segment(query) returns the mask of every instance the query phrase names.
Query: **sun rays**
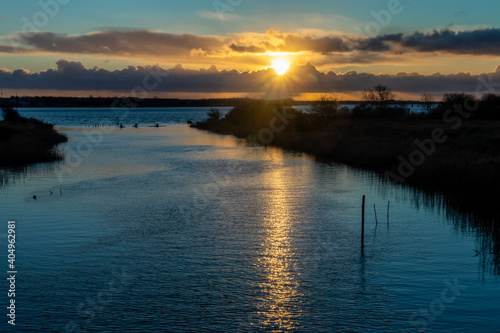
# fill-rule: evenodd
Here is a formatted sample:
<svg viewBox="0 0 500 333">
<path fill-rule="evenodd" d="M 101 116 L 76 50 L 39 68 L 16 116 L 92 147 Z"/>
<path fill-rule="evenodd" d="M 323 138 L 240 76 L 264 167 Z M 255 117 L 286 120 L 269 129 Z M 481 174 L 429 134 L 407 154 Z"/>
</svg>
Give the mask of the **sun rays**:
<svg viewBox="0 0 500 333">
<path fill-rule="evenodd" d="M 282 58 L 277 58 L 272 61 L 272 65 L 271 68 L 273 68 L 278 75 L 283 75 L 289 70 L 290 66 L 291 65 L 289 60 Z"/>
</svg>

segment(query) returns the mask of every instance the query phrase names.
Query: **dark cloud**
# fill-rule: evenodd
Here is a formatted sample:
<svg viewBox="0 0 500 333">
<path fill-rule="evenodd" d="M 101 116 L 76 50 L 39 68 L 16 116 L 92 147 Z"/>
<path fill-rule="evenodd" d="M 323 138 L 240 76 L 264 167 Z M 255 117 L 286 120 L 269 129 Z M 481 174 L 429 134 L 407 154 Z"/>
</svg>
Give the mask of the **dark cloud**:
<svg viewBox="0 0 500 333">
<path fill-rule="evenodd" d="M 271 33 L 272 37 L 276 38 L 282 42 L 272 47 L 270 51 L 293 52 L 307 51 L 321 54 L 344 53 L 355 51 L 362 52 L 391 53 L 416 52 L 443 52 L 457 54 L 488 55 L 500 55 L 500 29 L 492 28 L 490 29 L 481 29 L 470 31 L 462 31 L 458 32 L 446 29 L 429 33 L 415 32 L 413 34 L 405 35 L 401 33 L 395 34 L 389 34 L 364 38 L 353 38 L 349 36 L 323 37 L 319 38 L 312 36 L 302 36 L 295 34 L 281 34 Z M 237 52 L 262 53 L 263 43 L 257 40 L 256 44 L 243 46 L 232 44 L 232 49 Z"/>
<path fill-rule="evenodd" d="M 390 46 L 386 44 L 387 40 L 383 39 L 354 39 L 350 37 L 333 36 L 325 37 L 303 36 L 297 34 L 279 33 L 271 29 L 268 33 L 268 38 L 274 42 L 272 43 L 266 40 L 262 41 L 256 41 L 252 44 L 239 45 L 234 43 L 229 46 L 233 51 L 241 53 L 264 53 L 268 51 L 277 52 L 301 52 L 305 51 L 322 54 L 343 53 L 349 52 L 354 50 L 358 50 L 378 52 L 382 52 L 390 50 Z"/>
<path fill-rule="evenodd" d="M 289 34 L 284 37 L 283 40 L 284 45 L 281 51 L 290 52 L 310 51 L 310 52 L 326 54 L 334 52 L 345 52 L 349 50 L 349 45 L 344 42 L 342 38 L 336 37 L 328 37 L 316 38 L 309 36 L 301 37 L 301 36 Z"/>
<path fill-rule="evenodd" d="M 265 36 L 237 42 L 229 36 L 212 37 L 187 34 L 174 34 L 141 30 L 111 30 L 83 35 L 70 36 L 46 32 L 35 32 L 10 36 L 11 45 L 0 45 L 0 53 L 27 52 L 38 51 L 56 53 L 114 55 L 119 56 L 189 56 L 193 50 L 206 55 L 225 54 L 228 49 L 238 53 L 248 53 L 253 54 L 271 52 L 309 52 L 327 55 L 346 53 L 376 53 L 399 54 L 407 52 L 440 52 L 458 54 L 487 55 L 500 55 L 500 29 L 492 28 L 458 32 L 447 29 L 428 33 L 416 32 L 407 35 L 401 34 L 389 34 L 371 37 L 354 37 L 349 35 L 320 37 L 290 33 L 282 33 L 271 29 Z"/>
<path fill-rule="evenodd" d="M 268 51 L 265 47 L 261 47 L 254 45 L 245 46 L 243 45 L 237 45 L 233 43 L 232 42 L 229 46 L 231 50 L 232 50 L 238 53 L 264 53 Z"/>
<path fill-rule="evenodd" d="M 96 67 L 87 69 L 82 63 L 63 60 L 59 60 L 56 68 L 34 73 L 20 69 L 12 71 L 0 70 L 0 89 L 22 89 L 95 91 L 96 83 L 101 90 L 129 93 L 138 87 L 150 89 L 155 93 L 167 92 L 260 93 L 269 93 L 276 90 L 291 95 L 302 93 L 322 92 L 335 93 L 358 92 L 372 87 L 379 83 L 389 85 L 394 91 L 413 93 L 425 91 L 438 92 L 461 91 L 475 91 L 481 81 L 490 82 L 497 88 L 493 82 L 500 82 L 500 66 L 493 72 L 481 77 L 467 73 L 423 75 L 416 73 L 400 73 L 392 75 L 361 73 L 350 71 L 342 74 L 333 72 L 320 72 L 311 64 L 293 67 L 287 75 L 278 79 L 273 70 L 269 69 L 252 72 L 239 72 L 235 70 L 218 70 L 213 66 L 208 69 L 194 70 L 186 69 L 179 65 L 169 69 L 164 69 L 157 66 L 133 67 L 112 71 Z"/>
<path fill-rule="evenodd" d="M 459 54 L 494 55 L 500 55 L 500 29 L 493 28 L 491 29 L 483 29 L 471 31 L 463 31 L 457 32 L 446 29 L 426 34 L 420 32 L 416 32 L 410 35 L 403 36 L 399 42 L 400 46 L 419 52 L 435 52 L 439 51 L 443 52 Z"/>
<path fill-rule="evenodd" d="M 17 52 L 17 48 L 12 46 L 4 45 L 0 45 L 0 53 L 13 53 Z"/>
<path fill-rule="evenodd" d="M 131 30 L 127 31 L 113 30 L 99 32 L 83 35 L 71 36 L 56 34 L 48 32 L 31 32 L 27 34 L 18 35 L 15 39 L 20 45 L 38 51 L 42 51 L 58 53 L 123 55 L 188 55 L 193 50 L 200 50 L 209 52 L 222 46 L 222 42 L 216 38 L 212 37 L 197 36 L 189 34 L 173 34 L 161 32 L 154 32 L 143 30 Z"/>
</svg>

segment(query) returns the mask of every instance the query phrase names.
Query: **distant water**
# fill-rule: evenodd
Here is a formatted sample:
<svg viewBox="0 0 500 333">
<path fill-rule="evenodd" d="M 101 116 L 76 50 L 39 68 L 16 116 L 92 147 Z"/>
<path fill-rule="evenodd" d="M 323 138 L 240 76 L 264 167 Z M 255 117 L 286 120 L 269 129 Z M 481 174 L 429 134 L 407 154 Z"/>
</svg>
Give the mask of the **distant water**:
<svg viewBox="0 0 500 333">
<path fill-rule="evenodd" d="M 416 103 L 414 104 L 405 104 L 405 105 L 411 113 L 421 113 L 426 112 L 425 108 L 422 104 L 418 104 Z M 307 105 L 303 106 L 295 106 L 296 109 L 306 112 L 310 110 L 311 106 Z M 340 105 L 346 107 L 350 110 L 351 110 L 357 106 L 357 104 L 343 104 L 345 105 Z M 433 107 L 435 107 L 439 105 L 439 103 L 435 103 L 434 102 Z M 397 105 L 392 105 L 395 106 Z"/>
<path fill-rule="evenodd" d="M 125 126 L 133 126 L 136 122 L 140 126 L 149 126 L 157 123 L 162 124 L 174 124 L 185 123 L 189 120 L 194 121 L 199 121 L 207 118 L 207 113 L 212 107 L 192 107 L 188 108 L 84 108 L 24 108 L 18 109 L 23 116 L 37 118 L 59 126 L 82 126 L 105 125 L 115 125 L 122 122 Z M 421 105 L 417 104 L 411 105 L 407 105 L 411 112 L 418 113 L 424 111 Z M 306 112 L 310 110 L 310 106 L 306 105 L 302 106 L 295 106 L 296 109 Z M 219 107 L 218 109 L 224 114 L 230 111 L 232 107 Z M 345 105 L 351 110 L 356 105 Z"/>
<path fill-rule="evenodd" d="M 124 122 L 128 128 L 87 128 L 88 124 L 112 121 L 116 116 L 103 110 L 23 109 L 20 113 L 56 123 L 71 139 L 60 147 L 66 152 L 66 162 L 53 165 L 41 164 L 10 176 L 8 183 L 0 188 L 0 217 L 5 271 L 7 263 L 5 235 L 9 218 L 17 221 L 17 331 L 80 332 L 258 332 L 496 332 L 500 326 L 499 305 L 500 280 L 494 275 L 490 256 L 481 246 L 484 235 L 467 228 L 458 228 L 442 206 L 426 204 L 424 197 L 405 188 L 384 183 L 375 174 L 336 164 L 319 163 L 307 155 L 287 153 L 275 148 L 249 147 L 244 141 L 189 128 L 184 122 L 204 117 L 206 109 L 148 109 L 132 110 Z M 367 196 L 365 251 L 360 251 L 361 195 Z M 0 306 L 5 310 L 8 301 L 5 288 Z M 4 313 L 0 331 L 9 331 Z M 167 126 L 159 128 L 146 127 L 157 122 Z M 387 201 L 390 205 L 390 219 L 387 223 Z M 135 121 L 141 124 L 137 129 L 130 127 Z M 377 209 L 378 225 L 375 219 L 373 204 Z"/>
<path fill-rule="evenodd" d="M 188 120 L 195 121 L 199 121 L 207 118 L 207 113 L 212 107 L 193 107 L 191 108 L 89 108 L 25 108 L 19 109 L 20 114 L 27 117 L 34 117 L 59 126 L 82 126 L 105 125 L 115 125 L 118 123 L 122 123 L 127 126 L 133 126 L 136 122 L 140 126 L 149 126 L 157 123 L 162 124 L 177 124 L 181 123 L 185 124 Z M 224 114 L 229 111 L 232 107 L 220 107 L 219 110 Z"/>
</svg>

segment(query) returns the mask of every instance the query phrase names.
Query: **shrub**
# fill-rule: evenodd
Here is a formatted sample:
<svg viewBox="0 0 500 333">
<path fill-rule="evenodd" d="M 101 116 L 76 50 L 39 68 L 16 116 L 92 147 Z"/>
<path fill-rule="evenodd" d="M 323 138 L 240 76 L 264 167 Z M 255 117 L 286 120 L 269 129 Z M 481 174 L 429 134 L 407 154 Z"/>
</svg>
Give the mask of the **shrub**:
<svg viewBox="0 0 500 333">
<path fill-rule="evenodd" d="M 210 120 L 217 120 L 221 119 L 222 115 L 221 111 L 219 109 L 215 108 L 211 108 L 208 112 L 207 114 Z"/>
<path fill-rule="evenodd" d="M 474 96 L 473 95 L 462 92 L 463 93 L 447 93 L 443 95 L 443 98 L 442 107 L 447 110 L 448 109 L 453 109 L 456 105 L 464 107 L 464 106 L 468 105 L 472 105 L 477 102 Z"/>
<path fill-rule="evenodd" d="M 20 115 L 18 111 L 9 106 L 7 106 L 2 108 L 2 114 L 4 121 L 10 121 L 15 122 L 21 120 L 22 117 Z"/>
<path fill-rule="evenodd" d="M 312 103 L 311 108 L 311 113 L 329 120 L 336 116 L 339 112 L 340 108 L 340 102 L 338 98 L 334 96 L 328 95 L 322 95 L 316 100 Z"/>
<path fill-rule="evenodd" d="M 405 117 L 410 115 L 411 112 L 407 104 L 406 105 L 403 101 L 399 101 L 398 103 L 393 106 L 383 109 L 379 109 L 378 115 L 382 117 L 397 118 Z"/>
<path fill-rule="evenodd" d="M 456 107 L 460 107 L 464 108 L 466 107 L 470 107 L 478 103 L 474 96 L 470 94 L 462 93 L 444 93 L 443 98 L 441 105 L 439 107 L 435 108 L 429 112 L 429 118 L 442 118 L 447 110 L 455 110 Z"/>
<path fill-rule="evenodd" d="M 230 123 L 241 128 L 247 128 L 260 129 L 268 126 L 271 119 L 275 116 L 273 111 L 276 107 L 276 103 L 274 102 L 262 100 L 248 100 L 243 103 L 235 107 L 225 115 L 225 119 Z"/>
<path fill-rule="evenodd" d="M 480 105 L 479 109 L 476 114 L 476 118 L 491 119 L 500 119 L 500 95 L 495 94 L 491 93 L 488 93 L 483 95 L 480 101 Z"/>
<path fill-rule="evenodd" d="M 352 111 L 352 116 L 355 118 L 364 118 L 369 117 L 374 115 L 374 108 L 366 102 L 361 102 L 361 103 L 355 106 Z"/>
</svg>

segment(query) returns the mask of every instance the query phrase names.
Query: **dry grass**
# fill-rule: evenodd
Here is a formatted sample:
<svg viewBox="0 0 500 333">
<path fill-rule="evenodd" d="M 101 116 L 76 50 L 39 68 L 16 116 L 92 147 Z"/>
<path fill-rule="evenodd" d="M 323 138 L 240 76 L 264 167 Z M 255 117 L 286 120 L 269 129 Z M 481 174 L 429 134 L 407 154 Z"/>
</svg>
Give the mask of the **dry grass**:
<svg viewBox="0 0 500 333">
<path fill-rule="evenodd" d="M 9 167 L 42 162 L 48 162 L 60 160 L 64 157 L 54 148 L 56 144 L 67 141 L 67 137 L 57 132 L 52 125 L 43 123 L 33 119 L 20 118 L 22 119 L 15 121 L 4 121 L 0 122 L 0 166 L 9 166 Z"/>
</svg>

